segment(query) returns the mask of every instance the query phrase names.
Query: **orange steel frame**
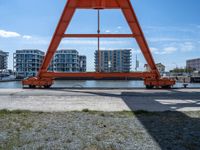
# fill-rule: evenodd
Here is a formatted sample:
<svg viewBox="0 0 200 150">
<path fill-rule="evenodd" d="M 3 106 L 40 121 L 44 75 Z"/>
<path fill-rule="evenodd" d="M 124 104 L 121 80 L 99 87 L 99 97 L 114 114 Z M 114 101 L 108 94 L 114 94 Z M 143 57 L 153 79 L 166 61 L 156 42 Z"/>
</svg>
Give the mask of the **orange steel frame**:
<svg viewBox="0 0 200 150">
<path fill-rule="evenodd" d="M 33 77 L 22 81 L 23 85 L 28 85 L 31 87 L 36 87 L 36 86 L 49 88 L 53 83 L 54 78 L 63 77 L 78 77 L 76 78 L 85 77 L 92 77 L 98 79 L 98 78 L 113 77 L 139 77 L 144 79 L 144 82 L 147 87 L 152 88 L 153 86 L 160 87 L 168 87 L 174 85 L 175 81 L 168 79 L 161 79 L 159 72 L 157 69 L 146 40 L 139 23 L 133 8 L 131 4 L 130 0 L 68 0 L 54 34 L 45 57 L 42 65 L 40 69 L 37 77 Z M 47 71 L 50 63 L 62 39 L 63 38 L 135 38 L 147 62 L 151 69 L 151 72 L 142 72 L 120 73 L 112 73 L 94 72 L 88 73 L 90 72 L 84 73 L 67 73 L 49 72 Z M 130 28 L 132 32 L 131 34 L 72 34 L 65 34 L 65 33 L 76 10 L 77 9 L 95 9 L 99 10 L 102 9 L 121 9 Z"/>
</svg>

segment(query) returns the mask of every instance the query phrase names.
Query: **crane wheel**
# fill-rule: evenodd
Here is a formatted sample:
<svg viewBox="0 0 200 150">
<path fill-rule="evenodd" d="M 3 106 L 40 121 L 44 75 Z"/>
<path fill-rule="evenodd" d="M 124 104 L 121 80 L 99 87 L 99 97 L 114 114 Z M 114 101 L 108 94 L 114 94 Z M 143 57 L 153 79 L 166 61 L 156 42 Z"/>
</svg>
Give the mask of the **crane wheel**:
<svg viewBox="0 0 200 150">
<path fill-rule="evenodd" d="M 162 89 L 171 89 L 171 86 L 169 85 L 165 85 L 167 86 L 162 86 Z"/>
<path fill-rule="evenodd" d="M 29 85 L 29 88 L 33 89 L 37 87 L 34 85 Z"/>
<path fill-rule="evenodd" d="M 146 89 L 153 89 L 155 87 L 152 85 L 146 85 Z"/>
<path fill-rule="evenodd" d="M 51 85 L 44 85 L 44 88 L 47 89 L 51 87 Z"/>
</svg>

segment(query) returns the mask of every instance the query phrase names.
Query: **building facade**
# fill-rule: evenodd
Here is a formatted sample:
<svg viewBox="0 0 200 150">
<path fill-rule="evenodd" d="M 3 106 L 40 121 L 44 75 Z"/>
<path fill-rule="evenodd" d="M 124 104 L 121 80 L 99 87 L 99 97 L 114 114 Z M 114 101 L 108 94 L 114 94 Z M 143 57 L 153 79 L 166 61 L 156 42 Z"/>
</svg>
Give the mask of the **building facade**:
<svg viewBox="0 0 200 150">
<path fill-rule="evenodd" d="M 5 51 L 0 50 L 0 70 L 1 72 L 5 70 L 7 70 L 8 66 L 8 57 L 9 53 L 7 52 L 3 52 Z"/>
<path fill-rule="evenodd" d="M 186 68 L 191 69 L 194 71 L 200 71 L 200 58 L 196 58 L 198 59 L 194 59 L 188 60 L 186 62 Z"/>
<path fill-rule="evenodd" d="M 118 50 L 101 50 L 100 53 L 100 64 L 99 61 L 99 55 L 98 51 L 95 51 L 95 69 L 96 71 L 107 72 L 130 72 L 131 68 L 131 57 L 132 57 L 131 53 L 131 49 L 120 49 Z"/>
<path fill-rule="evenodd" d="M 86 72 L 86 56 L 80 56 L 77 50 L 72 50 L 66 49 L 68 50 L 58 50 L 55 55 L 52 62 L 53 66 L 53 71 L 58 72 Z"/>
<path fill-rule="evenodd" d="M 82 55 L 80 55 L 79 58 L 79 64 L 80 70 L 78 71 L 82 72 L 86 72 L 86 56 Z"/>
<path fill-rule="evenodd" d="M 36 76 L 42 64 L 44 57 L 45 53 L 40 50 L 33 50 L 27 49 L 29 50 L 16 50 L 16 52 L 13 57 L 14 59 L 14 69 L 17 75 L 18 76 L 23 77 L 27 77 Z M 79 55 L 77 50 L 58 50 L 55 54 L 48 69 L 49 71 L 62 72 L 86 72 L 86 56 L 79 56 Z"/>
<path fill-rule="evenodd" d="M 28 49 L 26 50 L 16 50 L 16 51 L 13 55 L 14 60 L 12 61 L 14 62 L 13 67 L 14 65 L 14 71 L 16 72 L 17 76 L 23 77 L 27 77 L 36 76 L 39 70 L 44 58 L 44 54 L 45 54 L 43 51 L 34 49 Z"/>
<path fill-rule="evenodd" d="M 156 66 L 160 74 L 163 75 L 165 72 L 165 66 L 161 63 L 157 63 Z M 149 71 L 147 72 L 151 71 L 151 69 L 148 64 L 145 64 L 144 66 L 146 71 Z"/>
<path fill-rule="evenodd" d="M 161 75 L 163 75 L 165 72 L 165 66 L 161 63 L 157 63 L 156 66 Z"/>
</svg>

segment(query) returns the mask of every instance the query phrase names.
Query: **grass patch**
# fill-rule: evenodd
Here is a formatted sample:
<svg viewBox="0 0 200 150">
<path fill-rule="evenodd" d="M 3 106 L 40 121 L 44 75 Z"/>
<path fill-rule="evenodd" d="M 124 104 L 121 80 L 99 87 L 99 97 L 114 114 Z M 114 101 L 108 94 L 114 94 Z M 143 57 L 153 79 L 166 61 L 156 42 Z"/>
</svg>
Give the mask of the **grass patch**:
<svg viewBox="0 0 200 150">
<path fill-rule="evenodd" d="M 9 114 L 25 114 L 36 113 L 40 114 L 45 113 L 41 111 L 35 112 L 27 110 L 11 110 L 3 109 L 1 110 L 0 111 L 0 115 L 2 115 L 6 114 L 4 115 Z"/>
<path fill-rule="evenodd" d="M 16 110 L 10 111 L 12 110 L 2 109 L 4 110 L 0 110 L 0 116 L 12 114 L 29 114 L 33 112 L 26 110 Z"/>
<path fill-rule="evenodd" d="M 138 110 L 136 111 L 131 111 L 136 115 L 154 115 L 157 114 L 162 112 L 154 112 L 142 110 Z"/>
<path fill-rule="evenodd" d="M 138 110 L 136 111 L 125 111 L 113 112 L 113 114 L 119 115 L 123 117 L 123 116 L 127 117 L 131 117 L 141 115 L 147 116 L 151 115 L 155 115 L 160 113 L 162 112 L 153 112 L 142 110 Z"/>
<path fill-rule="evenodd" d="M 83 109 L 82 112 L 89 112 L 91 110 L 87 109 Z"/>
<path fill-rule="evenodd" d="M 170 113 L 170 111 L 160 112 L 152 112 L 143 110 L 131 111 L 123 111 L 111 112 L 97 111 L 86 109 L 81 110 L 83 111 L 71 111 L 77 113 L 81 113 L 81 112 L 93 115 L 99 115 L 103 117 L 114 116 L 120 116 L 124 117 L 122 116 L 128 117 L 140 115 L 146 115 L 144 116 L 155 115 L 159 115 L 165 113 L 163 114 Z M 47 113 L 49 112 L 40 112 L 42 111 L 35 112 L 27 110 L 16 110 L 10 111 L 12 110 L 2 109 L 4 110 L 0 110 L 0 116 L 4 115 L 13 114 L 19 114 L 23 115 L 34 114 L 41 114 L 45 113 L 49 114 L 51 112 Z M 53 112 L 56 114 L 58 113 L 59 115 L 60 112 Z M 62 112 L 63 113 L 69 113 L 67 112 Z"/>
<path fill-rule="evenodd" d="M 80 112 L 84 112 L 90 114 L 98 114 L 102 112 L 93 110 L 86 109 L 84 109 Z M 77 112 L 78 112 L 78 111 L 77 110 Z"/>
<path fill-rule="evenodd" d="M 95 111 L 87 109 L 83 109 L 81 112 L 87 113 L 90 114 L 99 115 L 103 117 L 112 116 L 119 116 L 130 117 L 140 115 L 154 115 L 162 113 L 163 112 L 152 112 L 143 110 L 131 111 L 123 111 L 111 112 Z"/>
</svg>

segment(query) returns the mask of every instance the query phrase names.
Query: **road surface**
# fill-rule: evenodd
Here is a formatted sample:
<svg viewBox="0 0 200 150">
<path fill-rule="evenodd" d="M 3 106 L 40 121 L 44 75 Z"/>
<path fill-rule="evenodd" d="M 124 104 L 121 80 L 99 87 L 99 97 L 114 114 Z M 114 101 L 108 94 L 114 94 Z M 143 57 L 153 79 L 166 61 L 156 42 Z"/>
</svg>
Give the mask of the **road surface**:
<svg viewBox="0 0 200 150">
<path fill-rule="evenodd" d="M 82 90 L 78 89 L 50 89 L 46 90 L 42 89 L 0 89 L 0 109 L 17 110 L 21 110 L 40 111 L 49 112 L 76 111 L 80 111 L 86 109 L 97 111 L 104 111 L 108 112 L 117 111 L 134 111 L 138 110 L 155 111 L 168 111 L 166 110 L 175 111 L 200 111 L 200 89 L 182 89 L 160 90 L 132 89 L 122 90 L 119 89 L 115 90 L 103 89 L 99 90 L 95 89 L 86 89 Z"/>
</svg>

